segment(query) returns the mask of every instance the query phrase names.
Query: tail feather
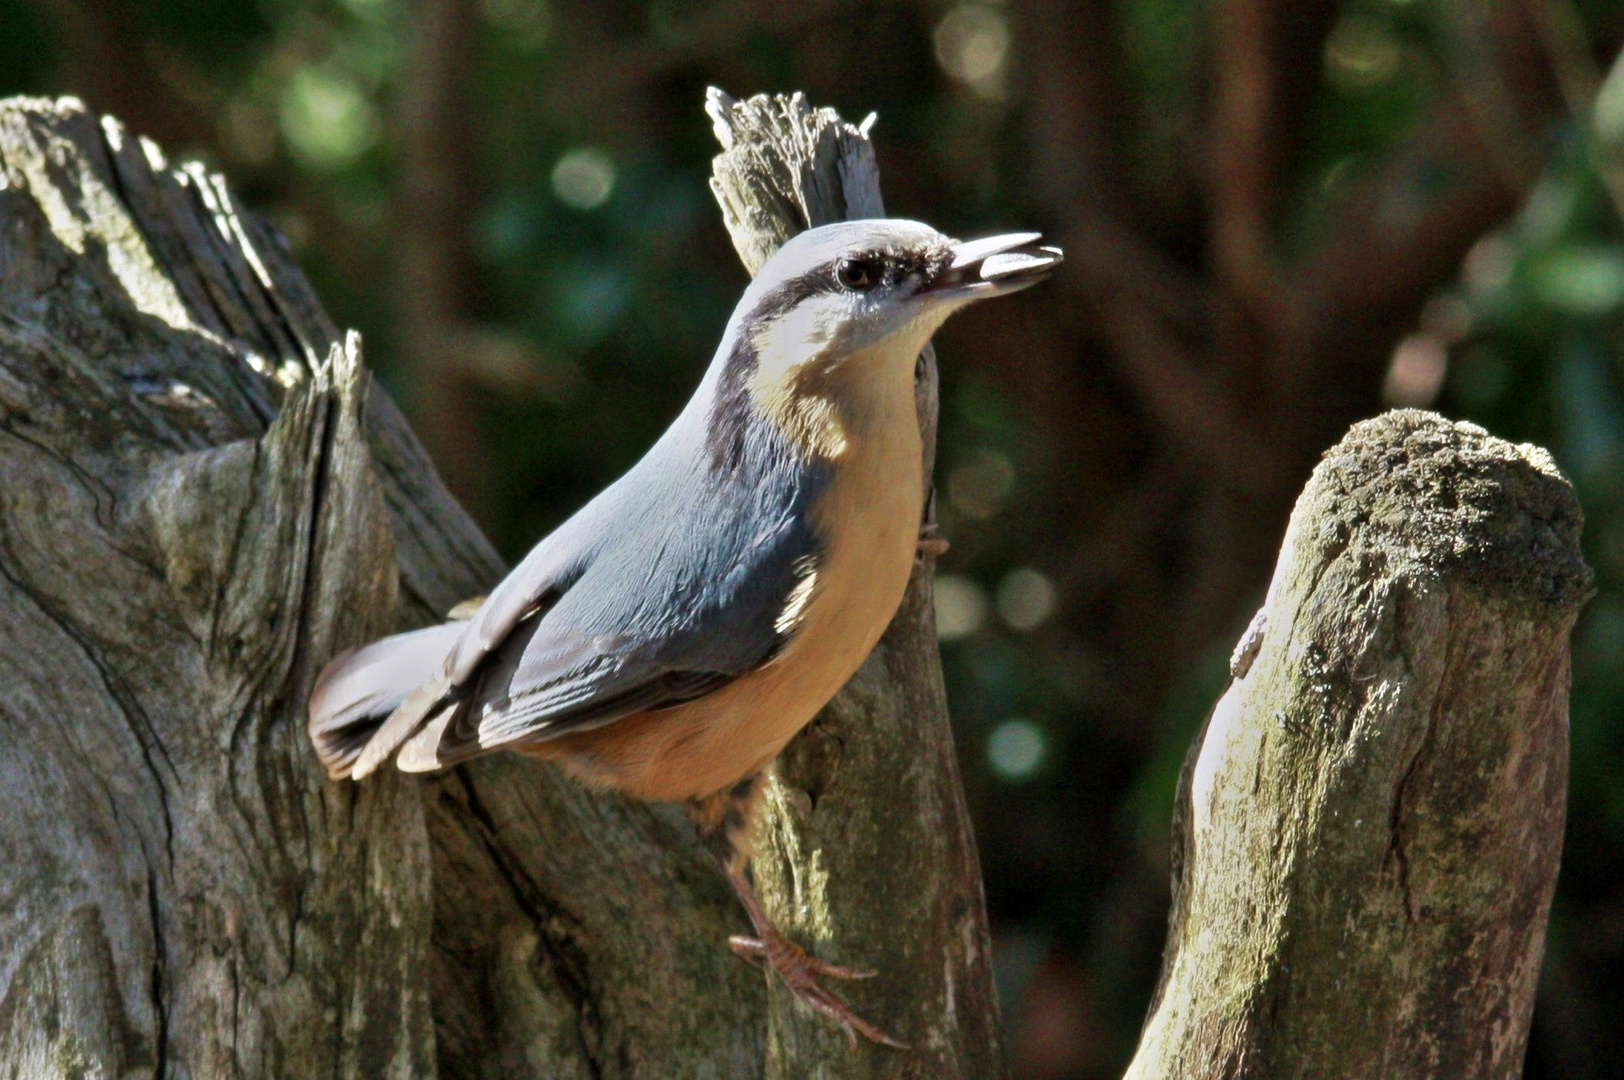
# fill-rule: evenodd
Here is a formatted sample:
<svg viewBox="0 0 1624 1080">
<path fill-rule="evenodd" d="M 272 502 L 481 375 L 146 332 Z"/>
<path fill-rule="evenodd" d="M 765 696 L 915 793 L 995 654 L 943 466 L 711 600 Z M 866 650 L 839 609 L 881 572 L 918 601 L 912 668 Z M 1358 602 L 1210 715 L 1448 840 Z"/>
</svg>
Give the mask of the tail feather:
<svg viewBox="0 0 1624 1080">
<path fill-rule="evenodd" d="M 348 777 L 373 737 L 412 692 L 435 678 L 466 623 L 452 622 L 386 638 L 333 660 L 319 676 L 309 704 L 309 732 L 319 757 L 332 779 Z"/>
</svg>

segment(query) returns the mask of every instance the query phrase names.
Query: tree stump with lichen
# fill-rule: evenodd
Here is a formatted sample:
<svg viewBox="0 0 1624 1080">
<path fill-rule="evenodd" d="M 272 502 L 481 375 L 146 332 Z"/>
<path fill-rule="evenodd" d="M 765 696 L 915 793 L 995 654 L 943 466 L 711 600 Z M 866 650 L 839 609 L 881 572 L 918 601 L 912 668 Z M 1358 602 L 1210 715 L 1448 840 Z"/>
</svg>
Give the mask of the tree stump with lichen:
<svg viewBox="0 0 1624 1080">
<path fill-rule="evenodd" d="M 1562 841 L 1567 779 L 1569 634 L 1592 581 L 1578 547 L 1583 518 L 1571 487 L 1542 449 L 1508 443 L 1426 412 L 1399 411 L 1359 424 L 1325 456 L 1296 505 L 1268 596 L 1232 661 L 1233 680 L 1189 753 L 1174 818 L 1174 904 L 1161 984 L 1128 1078 L 1139 1080 L 1520 1076 Z"/>
</svg>

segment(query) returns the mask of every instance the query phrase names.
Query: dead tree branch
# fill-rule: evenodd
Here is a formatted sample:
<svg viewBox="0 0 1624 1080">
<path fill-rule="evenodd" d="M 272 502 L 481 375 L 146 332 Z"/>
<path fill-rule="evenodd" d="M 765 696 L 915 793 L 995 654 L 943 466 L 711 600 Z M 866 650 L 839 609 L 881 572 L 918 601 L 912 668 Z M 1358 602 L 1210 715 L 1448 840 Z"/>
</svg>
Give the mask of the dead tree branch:
<svg viewBox="0 0 1624 1080">
<path fill-rule="evenodd" d="M 807 1061 L 824 1061 L 831 1077 L 881 1077 L 927 1076 L 997 1077 L 1004 1071 L 978 856 L 959 780 L 944 689 L 927 571 L 916 576 L 893 624 L 865 665 L 823 713 L 781 756 L 762 830 L 771 840 L 754 862 L 763 897 L 779 926 L 879 969 L 883 1004 L 870 1015 L 906 1016 L 895 1023 L 916 1053 L 892 1056 L 850 1046 L 839 1031 L 798 1006 L 779 985 L 772 983 L 769 1076 L 799 1079 Z M 708 107 L 725 152 L 715 160 L 712 184 L 736 247 L 752 273 L 781 242 L 808 226 L 885 214 L 867 124 L 854 128 L 829 110 L 812 110 L 799 95 L 735 102 L 713 89 Z M 927 488 L 931 481 L 937 426 L 937 375 L 933 350 L 926 348 L 915 375 L 919 420 L 924 437 Z M 897 874 L 905 866 L 930 867 L 929 875 Z"/>
</svg>

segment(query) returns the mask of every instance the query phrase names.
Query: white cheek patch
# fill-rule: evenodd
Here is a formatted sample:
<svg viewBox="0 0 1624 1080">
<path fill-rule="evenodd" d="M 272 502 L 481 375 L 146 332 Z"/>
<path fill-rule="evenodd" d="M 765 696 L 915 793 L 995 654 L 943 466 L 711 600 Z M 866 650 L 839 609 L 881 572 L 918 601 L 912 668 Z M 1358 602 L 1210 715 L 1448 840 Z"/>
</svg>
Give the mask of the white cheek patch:
<svg viewBox="0 0 1624 1080">
<path fill-rule="evenodd" d="M 870 410 L 870 400 L 887 386 L 898 361 L 912 372 L 914 356 L 951 310 L 942 305 L 921 305 L 906 300 L 873 302 L 842 293 L 814 295 L 751 332 L 757 363 L 747 385 L 753 401 L 805 457 L 832 460 L 848 455 L 853 444 L 852 423 Z"/>
<path fill-rule="evenodd" d="M 753 399 L 805 455 L 827 459 L 839 458 L 848 448 L 848 437 L 835 405 L 823 392 L 821 375 L 846 353 L 850 316 L 849 301 L 840 295 L 814 296 L 757 329 L 752 337 L 758 364 L 748 386 Z"/>
<path fill-rule="evenodd" d="M 756 329 L 753 340 L 762 367 L 772 366 L 784 370 L 818 358 L 836 344 L 842 328 L 850 319 L 849 302 L 841 295 L 830 293 L 809 298 Z"/>
</svg>

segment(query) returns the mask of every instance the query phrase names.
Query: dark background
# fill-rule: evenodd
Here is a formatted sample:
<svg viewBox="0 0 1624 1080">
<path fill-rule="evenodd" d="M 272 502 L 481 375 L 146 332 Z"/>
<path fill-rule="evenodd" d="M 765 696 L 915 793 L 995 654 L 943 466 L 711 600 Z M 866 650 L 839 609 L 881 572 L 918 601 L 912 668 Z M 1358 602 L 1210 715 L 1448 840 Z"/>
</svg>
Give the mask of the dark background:
<svg viewBox="0 0 1624 1080">
<path fill-rule="evenodd" d="M 1354 421 L 1391 404 L 1421 404 L 1554 449 L 1589 513 L 1585 547 L 1601 586 L 1575 637 L 1572 797 L 1567 843 L 1528 1066 L 1530 1078 L 1624 1076 L 1624 167 L 1624 66 L 1608 75 L 1624 33 L 1624 5 L 1598 0 L 1120 0 L 1085 3 L 978 0 L 0 0 L 0 93 L 76 94 L 167 147 L 227 172 L 246 202 L 281 225 L 336 319 L 365 331 L 370 361 L 410 411 L 454 490 L 512 559 L 638 457 L 694 387 L 745 280 L 705 187 L 714 144 L 700 104 L 711 82 L 736 95 L 799 89 L 857 121 L 872 108 L 888 208 L 961 236 L 1032 227 L 1066 246 L 1067 266 L 1046 286 L 958 318 L 938 338 L 943 374 L 941 621 L 955 726 L 980 838 L 1016 1070 L 1021 1078 L 1116 1077 L 1131 1051 L 1157 965 L 1166 911 L 1168 822 L 1176 770 L 1197 723 L 1223 685 L 1227 651 L 1260 599 L 1291 502 L 1317 457 Z"/>
</svg>

